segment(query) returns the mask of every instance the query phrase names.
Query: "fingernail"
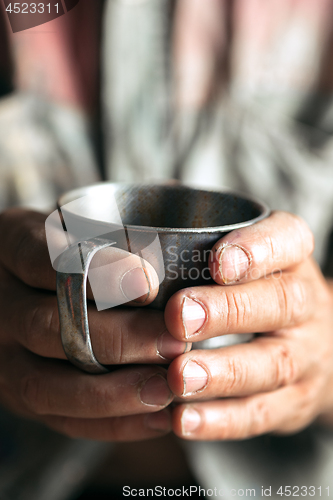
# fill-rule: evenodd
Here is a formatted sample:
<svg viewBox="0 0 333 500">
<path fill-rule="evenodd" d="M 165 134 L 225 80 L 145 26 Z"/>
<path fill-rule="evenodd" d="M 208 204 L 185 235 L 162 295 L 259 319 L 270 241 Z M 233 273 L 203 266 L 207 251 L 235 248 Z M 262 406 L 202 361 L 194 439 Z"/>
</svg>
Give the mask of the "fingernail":
<svg viewBox="0 0 333 500">
<path fill-rule="evenodd" d="M 146 415 L 145 420 L 145 425 L 150 429 L 160 431 L 167 431 L 171 430 L 171 417 L 170 412 L 166 410 L 163 410 L 158 412 Z"/>
<path fill-rule="evenodd" d="M 168 386 L 165 378 L 161 374 L 156 374 L 147 380 L 144 385 L 141 389 L 139 395 L 142 403 L 152 406 L 165 406 L 170 402 L 172 398 L 172 394 Z"/>
<path fill-rule="evenodd" d="M 239 281 L 246 276 L 246 275 L 251 263 L 251 255 L 244 249 L 237 245 L 229 244 L 223 247 L 221 252 L 219 256 L 219 269 L 222 279 L 225 284 L 229 284 L 234 283 Z"/>
<path fill-rule="evenodd" d="M 140 303 L 145 302 L 149 296 L 150 290 L 150 284 L 146 274 L 143 269 L 143 268 L 139 267 L 128 271 L 122 276 L 120 284 L 120 288 L 123 294 L 128 301 L 134 301 Z"/>
<path fill-rule="evenodd" d="M 197 392 L 203 390 L 207 386 L 208 380 L 208 375 L 205 369 L 196 362 L 191 360 L 189 360 L 186 364 L 183 371 L 183 383 L 184 385 L 183 396 L 191 395 Z"/>
<path fill-rule="evenodd" d="M 191 408 L 186 408 L 183 412 L 181 419 L 182 433 L 185 435 L 191 434 L 193 432 L 198 429 L 201 423 L 201 417 L 200 415 L 195 409 Z"/>
<path fill-rule="evenodd" d="M 196 333 L 201 329 L 204 324 L 206 320 L 206 312 L 202 305 L 196 301 L 185 297 L 183 302 L 182 311 L 182 319 L 185 332 L 185 337 L 187 338 Z"/>
<path fill-rule="evenodd" d="M 176 340 L 170 333 L 166 331 L 160 335 L 157 341 L 157 354 L 164 359 L 170 360 L 190 350 L 190 344 Z"/>
</svg>

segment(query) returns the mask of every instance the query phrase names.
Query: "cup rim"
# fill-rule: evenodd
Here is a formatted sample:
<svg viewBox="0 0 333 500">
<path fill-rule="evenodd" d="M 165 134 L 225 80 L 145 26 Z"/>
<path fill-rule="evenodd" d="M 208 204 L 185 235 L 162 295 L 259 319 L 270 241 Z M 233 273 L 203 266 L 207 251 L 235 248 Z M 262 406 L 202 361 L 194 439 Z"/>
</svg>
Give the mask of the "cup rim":
<svg viewBox="0 0 333 500">
<path fill-rule="evenodd" d="M 64 193 L 59 197 L 57 204 L 58 210 L 62 211 L 65 205 L 83 196 L 87 196 L 92 191 L 104 186 L 125 187 L 141 187 L 146 188 L 160 186 L 172 188 L 186 188 L 197 191 L 210 193 L 229 194 L 240 197 L 258 206 L 261 211 L 260 215 L 250 220 L 228 225 L 214 226 L 208 226 L 201 228 L 195 228 L 189 227 L 178 228 L 151 226 L 124 224 L 123 226 L 133 231 L 141 231 L 164 233 L 189 233 L 194 234 L 205 233 L 228 232 L 252 225 L 268 217 L 271 211 L 267 204 L 261 200 L 233 189 L 222 187 L 218 189 L 212 188 L 201 188 L 197 185 L 188 183 L 174 182 L 160 183 L 162 182 L 148 183 L 134 183 L 106 181 L 92 184 L 71 190 Z M 95 218 L 90 218 L 83 215 L 68 211 L 74 216 L 84 220 L 95 221 L 107 228 L 112 223 L 99 220 Z"/>
</svg>

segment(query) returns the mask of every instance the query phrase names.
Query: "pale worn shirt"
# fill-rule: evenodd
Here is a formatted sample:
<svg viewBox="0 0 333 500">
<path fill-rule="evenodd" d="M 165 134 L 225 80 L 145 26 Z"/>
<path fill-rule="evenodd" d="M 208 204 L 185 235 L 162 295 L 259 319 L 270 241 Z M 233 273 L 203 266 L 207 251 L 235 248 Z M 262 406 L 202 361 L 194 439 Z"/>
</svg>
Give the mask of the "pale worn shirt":
<svg viewBox="0 0 333 500">
<path fill-rule="evenodd" d="M 316 237 L 316 258 L 323 263 L 328 238 L 333 226 L 333 111 L 332 102 L 333 4 L 330 0 L 127 0 L 107 0 L 103 16 L 102 65 L 102 102 L 106 170 L 108 179 L 138 182 L 174 178 L 204 186 L 226 186 L 257 196 L 274 208 L 289 210 L 299 214 L 307 220 Z M 23 78 L 18 71 L 18 90 L 0 102 L 0 208 L 17 203 L 49 211 L 61 191 L 96 181 L 99 175 L 91 139 L 89 119 L 81 107 L 84 98 L 64 75 L 74 69 L 73 60 L 66 65 L 65 51 L 50 55 L 57 42 L 66 40 L 60 21 L 53 21 L 54 32 L 16 35 L 14 50 L 26 71 Z M 207 488 L 220 487 L 226 492 L 234 488 L 256 488 L 258 497 L 262 485 L 276 487 L 278 483 L 296 485 L 301 483 L 330 486 L 332 481 L 333 445 L 331 434 L 323 431 L 310 431 L 298 437 L 276 440 L 265 437 L 238 443 L 188 443 L 189 458 L 199 482 Z M 41 480 L 44 490 L 22 488 L 20 498 L 51 498 L 47 480 Z M 14 491 L 18 483 L 0 463 L 0 486 L 5 493 Z M 47 439 L 45 434 L 36 431 L 25 458 L 35 448 L 42 449 Z M 68 455 L 68 464 L 79 464 L 78 478 L 84 467 L 71 451 Z M 78 455 L 97 453 L 97 449 L 83 443 Z M 62 480 L 66 479 L 66 470 L 54 469 L 52 462 L 43 477 L 55 470 Z M 54 499 L 66 498 L 71 486 L 65 491 L 53 489 Z M 92 17 L 82 23 L 81 36 L 90 29 Z M 89 67 L 79 88 L 89 85 Z M 37 469 L 48 462 L 42 453 Z M 65 439 L 63 448 L 72 447 Z M 40 58 L 33 56 L 39 50 Z"/>
</svg>

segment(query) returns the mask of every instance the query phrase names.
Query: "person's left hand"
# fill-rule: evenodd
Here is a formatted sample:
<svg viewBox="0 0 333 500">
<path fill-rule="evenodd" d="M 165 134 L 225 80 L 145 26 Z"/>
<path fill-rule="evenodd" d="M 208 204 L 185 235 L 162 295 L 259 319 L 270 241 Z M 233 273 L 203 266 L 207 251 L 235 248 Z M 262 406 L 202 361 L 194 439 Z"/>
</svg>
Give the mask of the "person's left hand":
<svg viewBox="0 0 333 500">
<path fill-rule="evenodd" d="M 173 410 L 173 429 L 178 436 L 188 439 L 203 440 L 242 439 L 270 432 L 285 433 L 295 432 L 307 426 L 319 416 L 329 412 L 333 407 L 333 311 L 331 295 L 327 284 L 314 260 L 310 256 L 313 249 L 313 236 L 303 220 L 289 213 L 275 212 L 269 218 L 252 226 L 231 232 L 215 245 L 210 269 L 216 285 L 187 288 L 175 294 L 166 305 L 165 319 L 168 330 L 177 339 L 195 342 L 230 333 L 258 333 L 251 342 L 212 350 L 195 350 L 181 355 L 172 362 L 168 370 L 168 382 L 179 403 Z"/>
</svg>

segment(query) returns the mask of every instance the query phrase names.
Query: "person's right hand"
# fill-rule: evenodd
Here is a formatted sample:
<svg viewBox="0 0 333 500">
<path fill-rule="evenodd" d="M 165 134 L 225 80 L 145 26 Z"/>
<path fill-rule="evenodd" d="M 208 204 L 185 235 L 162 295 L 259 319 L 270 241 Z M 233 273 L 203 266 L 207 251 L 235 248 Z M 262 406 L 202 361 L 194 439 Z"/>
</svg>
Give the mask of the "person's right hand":
<svg viewBox="0 0 333 500">
<path fill-rule="evenodd" d="M 166 370 L 156 364 L 167 363 L 190 348 L 187 344 L 174 339 L 166 330 L 162 312 L 140 308 L 118 308 L 98 312 L 93 305 L 89 305 L 89 321 L 94 353 L 99 362 L 106 365 L 128 365 L 114 369 L 106 375 L 91 375 L 78 370 L 67 361 L 61 343 L 56 296 L 56 272 L 52 269 L 45 237 L 45 214 L 19 209 L 12 209 L 0 214 L 0 278 L 0 403 L 14 412 L 40 421 L 60 432 L 73 437 L 117 441 L 139 440 L 154 437 L 171 430 L 170 415 L 167 406 L 173 398 L 166 381 Z M 146 264 L 147 279 L 142 271 L 140 258 L 132 254 L 129 258 L 119 261 L 119 275 L 110 277 L 118 294 L 117 286 L 136 285 L 137 296 L 141 296 L 137 303 L 132 301 L 129 305 L 140 306 L 148 304 L 156 295 L 158 287 L 155 273 L 152 267 Z M 112 261 L 116 249 L 110 248 L 97 253 Z"/>
</svg>

